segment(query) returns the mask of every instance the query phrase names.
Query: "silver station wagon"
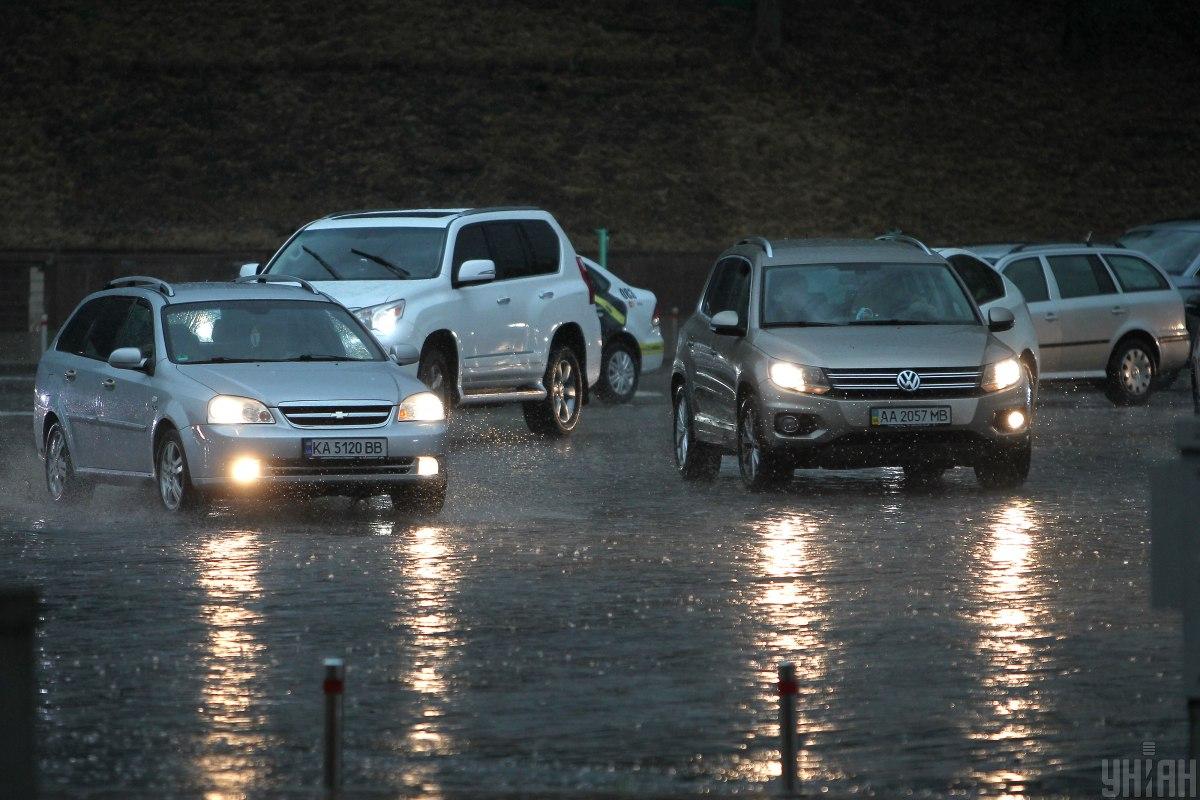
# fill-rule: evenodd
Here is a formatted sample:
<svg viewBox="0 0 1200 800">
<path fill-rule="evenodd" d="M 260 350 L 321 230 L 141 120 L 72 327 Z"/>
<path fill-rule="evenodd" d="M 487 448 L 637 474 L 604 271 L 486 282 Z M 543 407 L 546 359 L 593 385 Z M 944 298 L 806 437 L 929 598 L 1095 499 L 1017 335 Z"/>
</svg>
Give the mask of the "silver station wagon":
<svg viewBox="0 0 1200 800">
<path fill-rule="evenodd" d="M 755 236 L 726 251 L 714 265 L 696 312 L 681 329 L 672 374 L 674 454 L 678 470 L 685 479 L 712 479 L 724 453 L 736 453 L 743 481 L 751 491 L 775 487 L 789 480 L 795 468 L 818 467 L 842 469 L 900 465 L 911 482 L 931 482 L 953 466 L 971 466 L 984 487 L 1015 487 L 1026 479 L 1031 458 L 1032 380 L 1028 367 L 994 334 L 1012 329 L 1015 317 L 1008 308 L 992 308 L 985 320 L 961 279 L 942 256 L 898 242 L 861 240 L 796 240 L 772 242 Z"/>
<path fill-rule="evenodd" d="M 446 489 L 444 410 L 440 399 L 398 366 L 418 359 L 415 347 L 387 353 L 349 311 L 296 278 L 260 276 L 231 283 L 168 284 L 155 278 L 125 277 L 83 300 L 40 361 L 35 382 L 34 438 L 45 465 L 46 484 L 51 500 L 61 503 L 87 498 L 94 484 L 155 482 L 163 507 L 172 512 L 199 506 L 212 494 L 251 494 L 278 490 L 359 496 L 390 494 L 397 509 L 429 514 L 441 511 Z"/>
</svg>

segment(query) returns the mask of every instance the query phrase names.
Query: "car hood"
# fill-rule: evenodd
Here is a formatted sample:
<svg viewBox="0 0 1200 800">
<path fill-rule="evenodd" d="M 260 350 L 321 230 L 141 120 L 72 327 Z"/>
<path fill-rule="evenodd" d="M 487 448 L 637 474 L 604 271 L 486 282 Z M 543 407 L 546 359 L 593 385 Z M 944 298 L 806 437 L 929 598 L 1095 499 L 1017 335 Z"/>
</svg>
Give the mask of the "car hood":
<svg viewBox="0 0 1200 800">
<path fill-rule="evenodd" d="M 372 281 L 323 281 L 311 282 L 314 287 L 348 308 L 356 309 L 410 297 L 428 290 L 433 280 L 374 280 Z"/>
<path fill-rule="evenodd" d="M 258 399 L 269 406 L 292 402 L 352 400 L 368 400 L 396 404 L 401 399 L 424 388 L 423 384 L 404 373 L 391 361 L 374 362 L 310 362 L 179 365 L 179 372 L 218 393 Z"/>
<path fill-rule="evenodd" d="M 753 344 L 767 355 L 782 360 L 814 366 L 841 369 L 869 368 L 954 367 L 976 366 L 1010 356 L 1012 352 L 981 325 L 931 325 L 927 326 L 858 326 L 766 329 L 757 332 Z"/>
</svg>

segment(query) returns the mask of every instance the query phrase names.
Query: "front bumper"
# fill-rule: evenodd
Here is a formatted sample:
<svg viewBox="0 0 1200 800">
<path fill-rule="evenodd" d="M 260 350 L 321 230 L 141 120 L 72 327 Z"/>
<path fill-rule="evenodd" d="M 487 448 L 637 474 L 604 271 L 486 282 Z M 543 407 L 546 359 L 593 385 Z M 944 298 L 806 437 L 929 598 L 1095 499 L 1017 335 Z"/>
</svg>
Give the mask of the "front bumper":
<svg viewBox="0 0 1200 800">
<path fill-rule="evenodd" d="M 932 463 L 971 466 L 998 447 L 1019 446 L 1028 441 L 1032 416 L 1031 389 L 1024 381 L 1013 388 L 981 396 L 853 399 L 795 393 L 764 387 L 761 405 L 762 432 L 769 450 L 785 453 L 800 467 L 824 467 L 834 469 L 850 469 Z M 912 427 L 884 427 L 871 425 L 871 408 L 949 407 L 951 423 L 947 425 Z M 1014 431 L 1006 428 L 1003 421 L 1007 412 L 1021 410 L 1027 423 Z M 778 426 L 780 416 L 795 416 L 802 424 L 795 434 L 782 433 Z"/>
<path fill-rule="evenodd" d="M 321 429 L 298 428 L 280 423 L 272 425 L 197 425 L 183 430 L 182 435 L 191 481 L 197 487 L 207 491 L 244 493 L 275 489 L 296 489 L 312 493 L 351 494 L 381 491 L 408 484 L 446 482 L 445 440 L 446 424 L 442 422 L 391 422 L 382 427 Z M 331 439 L 362 438 L 387 439 L 387 456 L 383 459 L 355 459 L 313 460 L 304 458 L 302 446 L 303 439 Z M 243 458 L 257 459 L 261 467 L 260 477 L 249 481 L 238 481 L 233 477 L 234 463 Z M 419 475 L 418 459 L 422 457 L 437 459 L 437 474 Z"/>
</svg>

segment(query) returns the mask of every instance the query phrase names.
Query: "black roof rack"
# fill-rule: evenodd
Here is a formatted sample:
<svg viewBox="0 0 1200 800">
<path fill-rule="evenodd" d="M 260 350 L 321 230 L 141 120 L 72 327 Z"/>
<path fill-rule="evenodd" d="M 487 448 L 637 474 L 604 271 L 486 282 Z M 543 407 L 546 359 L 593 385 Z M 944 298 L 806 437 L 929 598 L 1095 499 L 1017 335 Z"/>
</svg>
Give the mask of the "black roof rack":
<svg viewBox="0 0 1200 800">
<path fill-rule="evenodd" d="M 525 205 L 515 205 L 511 206 L 500 206 L 471 208 L 463 211 L 456 214 L 458 217 L 497 212 L 524 211 L 544 211 L 544 209 L 535 206 Z"/>
<path fill-rule="evenodd" d="M 104 288 L 122 288 L 131 287 L 152 289 L 168 297 L 174 296 L 175 292 L 170 284 L 160 279 L 147 276 L 128 276 L 110 280 Z"/>
<path fill-rule="evenodd" d="M 1033 242 L 1020 244 L 1010 250 L 1009 254 L 1032 249 L 1044 248 L 1097 247 L 1108 247 L 1126 249 L 1125 246 L 1118 242 L 1106 243 L 1108 242 L 1098 242 L 1091 240 L 1090 235 L 1083 242 Z"/>
<path fill-rule="evenodd" d="M 250 276 L 244 276 L 236 278 L 234 282 L 240 284 L 258 283 L 263 284 L 277 283 L 282 284 L 295 284 L 312 293 L 320 295 L 323 294 L 316 289 L 307 280 L 297 277 L 279 274 L 267 273 L 262 273 Z"/>
<path fill-rule="evenodd" d="M 911 245 L 921 249 L 926 255 L 934 255 L 933 251 L 923 242 L 917 238 L 903 233 L 899 231 L 893 231 L 875 237 L 875 241 L 893 241 Z"/>
<path fill-rule="evenodd" d="M 753 235 L 742 237 L 737 243 L 739 245 L 756 245 L 762 248 L 768 258 L 773 258 L 773 248 L 769 239 L 763 236 Z"/>
<path fill-rule="evenodd" d="M 452 210 L 438 210 L 431 209 L 427 210 L 394 211 L 378 210 L 368 210 L 344 212 L 329 215 L 324 219 L 365 219 L 390 217 L 397 218 L 425 218 L 434 219 L 455 216 L 460 212 Z"/>
</svg>

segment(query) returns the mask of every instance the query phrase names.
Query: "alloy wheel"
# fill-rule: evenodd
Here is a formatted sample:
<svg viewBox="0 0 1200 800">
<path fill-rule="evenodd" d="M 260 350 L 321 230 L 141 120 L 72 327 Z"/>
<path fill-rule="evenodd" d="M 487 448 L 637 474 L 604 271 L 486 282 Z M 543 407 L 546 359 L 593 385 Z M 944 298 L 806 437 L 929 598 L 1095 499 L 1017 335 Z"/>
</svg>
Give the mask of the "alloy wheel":
<svg viewBox="0 0 1200 800">
<path fill-rule="evenodd" d="M 1145 351 L 1134 346 L 1126 352 L 1121 362 L 1120 369 L 1121 380 L 1127 392 L 1135 396 L 1143 395 L 1149 390 L 1152 378 L 1153 368 L 1151 359 Z"/>
<path fill-rule="evenodd" d="M 551 388 L 552 407 L 555 415 L 561 424 L 567 424 L 573 418 L 577 405 L 577 387 L 572 364 L 564 358 L 557 363 L 552 375 Z"/>
<path fill-rule="evenodd" d="M 625 350 L 617 349 L 610 356 L 606 370 L 606 379 L 610 388 L 616 395 L 623 396 L 627 394 L 632 390 L 636 376 L 636 366 L 631 356 Z"/>
<path fill-rule="evenodd" d="M 61 429 L 56 427 L 52 432 L 47 446 L 46 469 L 47 487 L 53 499 L 58 500 L 62 499 L 65 493 L 67 483 L 69 466 L 69 456 L 64 435 Z"/>
<path fill-rule="evenodd" d="M 182 454 L 176 442 L 168 440 L 163 446 L 159 461 L 159 487 L 162 500 L 167 509 L 171 511 L 178 511 L 182 505 L 184 490 L 184 463 Z"/>
<path fill-rule="evenodd" d="M 686 402 L 682 396 L 677 403 L 674 418 L 674 439 L 675 455 L 677 466 L 681 468 L 685 465 L 690 444 L 689 435 L 689 422 Z"/>
<path fill-rule="evenodd" d="M 757 425 L 755 412 L 752 405 L 748 404 L 744 412 L 739 434 L 740 444 L 738 455 L 743 474 L 747 481 L 753 481 L 757 476 L 761 468 L 762 455 L 758 444 L 756 432 Z"/>
</svg>

